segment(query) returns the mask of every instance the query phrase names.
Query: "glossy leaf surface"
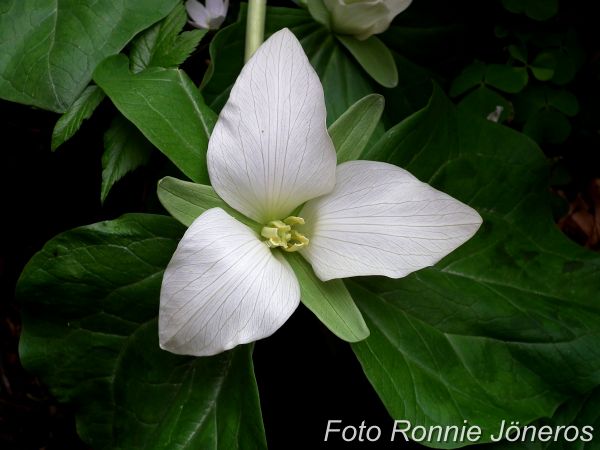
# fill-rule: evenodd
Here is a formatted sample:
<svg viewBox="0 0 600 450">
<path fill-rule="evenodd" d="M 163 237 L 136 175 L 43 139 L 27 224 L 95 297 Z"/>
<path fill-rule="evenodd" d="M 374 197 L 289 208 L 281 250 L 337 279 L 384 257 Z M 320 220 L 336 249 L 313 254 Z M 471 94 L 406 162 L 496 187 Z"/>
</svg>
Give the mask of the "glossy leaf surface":
<svg viewBox="0 0 600 450">
<path fill-rule="evenodd" d="M 232 449 L 247 445 L 259 449 L 266 447 L 258 397 L 251 361 L 252 346 L 244 346 L 211 358 L 180 357 L 161 350 L 158 345 L 157 319 L 159 292 L 163 270 L 171 256 L 184 228 L 169 217 L 134 214 L 116 220 L 73 229 L 54 238 L 30 262 L 19 280 L 18 294 L 23 304 L 25 330 L 21 339 L 20 350 L 22 361 L 29 371 L 41 377 L 58 399 L 76 407 L 78 433 L 94 449 Z"/>
</svg>

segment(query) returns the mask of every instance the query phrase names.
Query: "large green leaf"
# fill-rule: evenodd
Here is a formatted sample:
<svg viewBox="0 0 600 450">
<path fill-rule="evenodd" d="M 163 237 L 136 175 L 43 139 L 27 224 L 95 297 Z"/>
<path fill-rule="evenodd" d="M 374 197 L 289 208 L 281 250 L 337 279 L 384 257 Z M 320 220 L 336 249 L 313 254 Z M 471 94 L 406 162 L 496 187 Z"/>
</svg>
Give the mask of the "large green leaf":
<svg viewBox="0 0 600 450">
<path fill-rule="evenodd" d="M 185 73 L 177 69 L 151 68 L 136 74 L 130 73 L 128 59 L 123 54 L 107 59 L 100 64 L 94 74 L 94 80 L 106 93 L 124 116 L 136 125 L 145 136 L 160 150 L 186 175 L 197 183 L 209 183 L 206 161 L 206 152 L 209 138 L 217 116 L 204 102 L 198 90 Z"/>
<path fill-rule="evenodd" d="M 24 329 L 20 345 L 21 358 L 28 370 L 40 376 L 59 400 L 71 403 L 77 412 L 77 425 L 80 436 L 94 449 L 199 449 L 266 448 L 257 389 L 252 368 L 251 347 L 247 346 L 210 358 L 193 358 L 174 355 L 159 349 L 156 317 L 162 272 L 172 254 L 184 228 L 168 216 L 128 215 L 119 219 L 83 227 L 64 233 L 53 239 L 29 262 L 18 283 L 18 295 L 23 303 Z"/>
<path fill-rule="evenodd" d="M 32 105 L 58 112 L 65 112 L 79 96 L 90 80 L 95 66 L 108 56 L 118 53 L 137 33 L 166 16 L 178 0 L 147 0 L 142 5 L 136 0 L 4 0 L 0 6 L 0 97 L 8 100 Z"/>
<path fill-rule="evenodd" d="M 600 388 L 597 388 L 593 391 L 580 397 L 576 398 L 562 406 L 553 417 L 551 422 L 553 426 L 568 425 L 576 426 L 580 431 L 581 437 L 575 445 L 568 446 L 583 450 L 588 450 L 597 449 L 597 433 L 600 428 L 600 408 L 597 407 L 600 403 Z M 540 445 L 549 450 L 558 450 L 565 449 L 564 442 L 551 442 Z M 569 435 L 573 436 L 572 431 Z M 590 434 L 593 436 L 590 440 Z"/>
<path fill-rule="evenodd" d="M 386 89 L 381 93 L 385 96 L 386 106 L 383 118 L 386 128 L 396 125 L 398 122 L 424 107 L 427 104 L 432 92 L 433 81 L 435 77 L 432 73 L 412 62 L 403 56 L 397 53 L 393 53 L 394 59 L 398 70 L 399 78 L 398 87 L 391 89 Z"/>
<path fill-rule="evenodd" d="M 541 420 L 532 425 L 539 430 L 550 427 L 551 432 L 537 436 L 533 441 L 510 443 L 506 441 L 484 447 L 490 450 L 513 450 L 517 448 L 525 450 L 597 450 L 597 431 L 600 425 L 600 410 L 598 406 L 600 399 L 600 388 L 596 388 L 592 392 L 572 399 L 560 406 L 552 418 Z M 569 442 L 565 438 L 565 434 L 569 437 Z M 527 436 L 531 439 L 531 432 Z"/>
<path fill-rule="evenodd" d="M 505 120 L 514 116 L 514 109 L 511 103 L 496 91 L 491 89 L 483 84 L 463 97 L 457 107 L 462 111 L 468 112 L 482 118 L 486 118 L 500 106 L 502 107 L 502 111 L 498 119 L 499 122 L 504 122 Z"/>
<path fill-rule="evenodd" d="M 523 135 L 494 123 L 458 112 L 437 89 L 429 106 L 392 129 L 363 157 L 390 162 L 405 168 L 423 180 L 476 208 L 485 220 L 476 237 L 436 265 L 399 280 L 375 278 L 349 283 L 350 292 L 362 311 L 371 333 L 369 338 L 353 347 L 368 377 L 393 417 L 407 418 L 414 424 L 461 424 L 466 418 L 487 430 L 495 430 L 502 419 L 519 420 L 522 424 L 544 417 L 550 417 L 561 403 L 570 397 L 588 392 L 600 383 L 600 304 L 596 301 L 600 287 L 600 256 L 571 243 L 553 224 L 546 192 L 548 177 L 546 162 L 536 145 Z M 434 447 L 454 447 L 460 443 L 434 443 Z"/>
</svg>

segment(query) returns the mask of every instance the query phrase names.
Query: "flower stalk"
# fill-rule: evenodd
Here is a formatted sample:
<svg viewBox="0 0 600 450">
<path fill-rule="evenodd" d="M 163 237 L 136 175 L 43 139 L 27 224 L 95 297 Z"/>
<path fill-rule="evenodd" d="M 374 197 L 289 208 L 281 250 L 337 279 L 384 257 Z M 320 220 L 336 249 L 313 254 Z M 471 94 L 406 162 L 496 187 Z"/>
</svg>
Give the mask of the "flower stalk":
<svg viewBox="0 0 600 450">
<path fill-rule="evenodd" d="M 245 62 L 247 62 L 264 41 L 264 33 L 266 10 L 266 0 L 249 0 L 248 7 L 245 50 Z"/>
</svg>

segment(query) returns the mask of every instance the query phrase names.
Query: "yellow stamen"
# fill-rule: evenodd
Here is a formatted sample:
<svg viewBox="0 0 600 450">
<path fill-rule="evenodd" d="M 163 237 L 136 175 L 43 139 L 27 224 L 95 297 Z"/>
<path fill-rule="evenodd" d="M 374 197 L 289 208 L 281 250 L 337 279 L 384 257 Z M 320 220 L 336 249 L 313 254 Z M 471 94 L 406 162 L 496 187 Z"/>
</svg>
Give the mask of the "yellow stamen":
<svg viewBox="0 0 600 450">
<path fill-rule="evenodd" d="M 295 216 L 290 216 L 284 220 L 284 223 L 287 224 L 291 226 L 296 225 L 303 225 L 305 224 L 305 220 L 303 218 Z"/>
<path fill-rule="evenodd" d="M 288 252 L 295 252 L 307 246 L 309 242 L 308 238 L 293 228 L 296 225 L 303 225 L 306 223 L 302 217 L 290 216 L 283 220 L 274 220 L 267 223 L 261 230 L 261 234 L 266 240 L 266 244 L 271 248 L 279 247 Z"/>
</svg>

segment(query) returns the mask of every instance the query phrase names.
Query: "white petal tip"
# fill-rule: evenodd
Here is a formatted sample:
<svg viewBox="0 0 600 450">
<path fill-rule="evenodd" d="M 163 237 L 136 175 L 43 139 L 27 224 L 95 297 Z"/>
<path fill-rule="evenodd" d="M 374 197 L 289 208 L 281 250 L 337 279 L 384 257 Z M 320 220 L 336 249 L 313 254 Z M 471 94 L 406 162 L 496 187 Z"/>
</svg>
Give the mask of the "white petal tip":
<svg viewBox="0 0 600 450">
<path fill-rule="evenodd" d="M 285 28 L 275 33 L 261 45 L 242 70 L 220 115 L 210 139 L 207 154 L 208 169 L 212 185 L 221 198 L 238 211 L 260 223 L 287 217 L 300 205 L 309 200 L 330 192 L 335 182 L 336 153 L 327 131 L 324 95 L 319 78 L 303 50 L 299 41 L 289 29 Z"/>
<path fill-rule="evenodd" d="M 474 236 L 482 223 L 482 218 L 474 209 L 420 181 L 406 171 L 390 164 L 367 161 L 351 161 L 338 166 L 336 187 L 332 193 L 306 203 L 300 214 L 313 229 L 306 230 L 311 242 L 303 253 L 321 280 L 326 281 L 333 279 L 360 276 L 381 275 L 393 278 L 400 278 L 423 268 L 432 266 Z"/>
</svg>

